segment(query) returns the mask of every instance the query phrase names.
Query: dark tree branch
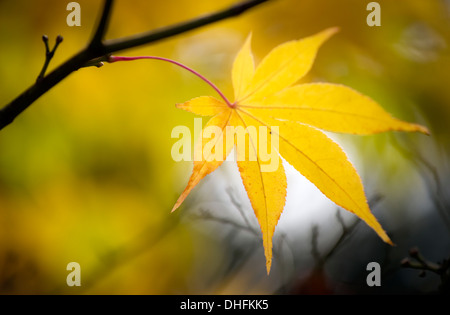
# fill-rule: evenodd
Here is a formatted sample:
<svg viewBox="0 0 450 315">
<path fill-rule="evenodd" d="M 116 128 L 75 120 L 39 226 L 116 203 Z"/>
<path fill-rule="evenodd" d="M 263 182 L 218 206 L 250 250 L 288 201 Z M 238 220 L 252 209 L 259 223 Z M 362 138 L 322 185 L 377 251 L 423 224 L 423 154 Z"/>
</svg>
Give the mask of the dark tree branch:
<svg viewBox="0 0 450 315">
<path fill-rule="evenodd" d="M 106 0 L 102 13 L 101 19 L 90 44 L 84 49 L 58 67 L 48 75 L 41 79 L 0 110 L 0 130 L 9 124 L 36 100 L 70 74 L 78 69 L 87 65 L 91 65 L 100 66 L 101 62 L 107 60 L 109 54 L 114 52 L 131 48 L 151 43 L 183 33 L 218 21 L 237 16 L 253 7 L 270 0 L 250 0 L 235 5 L 227 9 L 173 26 L 130 37 L 106 41 L 101 42 L 103 37 L 106 32 L 113 2 L 112 0 Z"/>
<path fill-rule="evenodd" d="M 97 49 L 103 45 L 102 41 L 107 29 L 111 12 L 112 6 L 114 1 L 112 0 L 106 0 L 105 3 L 102 14 L 96 31 L 91 41 L 90 46 L 93 46 L 94 49 Z"/>
<path fill-rule="evenodd" d="M 105 53 L 110 53 L 131 48 L 177 35 L 215 22 L 242 14 L 242 13 L 255 6 L 270 0 L 252 0 L 237 4 L 227 9 L 189 21 L 176 25 L 165 28 L 163 28 L 129 37 L 105 41 Z"/>
</svg>

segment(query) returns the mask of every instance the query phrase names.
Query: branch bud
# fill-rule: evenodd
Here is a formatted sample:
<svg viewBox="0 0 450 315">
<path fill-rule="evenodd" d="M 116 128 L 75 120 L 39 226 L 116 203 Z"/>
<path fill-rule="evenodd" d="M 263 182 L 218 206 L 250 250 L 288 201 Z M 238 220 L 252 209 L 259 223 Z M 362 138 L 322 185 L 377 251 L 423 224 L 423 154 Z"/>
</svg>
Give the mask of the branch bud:
<svg viewBox="0 0 450 315">
<path fill-rule="evenodd" d="M 62 42 L 63 41 L 63 37 L 60 35 L 59 34 L 56 38 L 56 43 L 58 44 Z"/>
<path fill-rule="evenodd" d="M 405 258 L 400 262 L 402 263 L 400 263 L 402 267 L 408 267 L 410 266 L 410 262 L 409 258 Z"/>
<path fill-rule="evenodd" d="M 414 258 L 418 258 L 419 255 L 419 251 L 417 247 L 414 247 L 409 250 L 409 255 Z"/>
</svg>

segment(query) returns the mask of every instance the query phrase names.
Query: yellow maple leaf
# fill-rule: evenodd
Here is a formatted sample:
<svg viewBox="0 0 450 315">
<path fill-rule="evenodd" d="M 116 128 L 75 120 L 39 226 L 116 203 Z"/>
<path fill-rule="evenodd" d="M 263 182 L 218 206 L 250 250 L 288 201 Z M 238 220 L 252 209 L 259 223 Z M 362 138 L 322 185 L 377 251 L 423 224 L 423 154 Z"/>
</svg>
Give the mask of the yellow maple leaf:
<svg viewBox="0 0 450 315">
<path fill-rule="evenodd" d="M 317 128 L 329 131 L 356 134 L 372 134 L 391 130 L 429 132 L 426 128 L 417 124 L 407 123 L 392 117 L 373 100 L 345 86 L 326 83 L 293 84 L 303 77 L 310 69 L 320 46 L 336 32 L 337 28 L 330 28 L 310 37 L 281 44 L 272 50 L 255 69 L 251 46 L 251 34 L 235 58 L 232 70 L 232 81 L 236 100 L 232 104 L 224 96 L 222 101 L 210 96 L 197 97 L 176 107 L 204 116 L 213 116 L 204 127 L 216 126 L 220 129 L 213 142 L 222 148 L 205 150 L 207 145 L 211 146 L 210 136 L 204 134 L 194 150 L 194 167 L 187 186 L 175 204 L 172 211 L 178 208 L 195 186 L 207 175 L 217 169 L 235 146 L 237 151 L 239 172 L 261 229 L 268 273 L 272 262 L 272 238 L 279 218 L 285 205 L 286 193 L 286 176 L 280 157 L 277 152 L 276 170 L 264 171 L 267 161 L 262 158 L 260 149 L 275 150 L 319 189 L 322 193 L 339 206 L 355 214 L 367 223 L 383 241 L 392 244 L 390 239 L 369 209 L 360 177 L 341 148 Z M 252 125 L 256 132 L 246 132 L 246 141 L 240 142 L 237 136 L 230 137 L 226 132 L 227 127 L 248 129 Z M 277 140 L 276 146 L 267 135 L 261 135 L 264 126 Z"/>
</svg>

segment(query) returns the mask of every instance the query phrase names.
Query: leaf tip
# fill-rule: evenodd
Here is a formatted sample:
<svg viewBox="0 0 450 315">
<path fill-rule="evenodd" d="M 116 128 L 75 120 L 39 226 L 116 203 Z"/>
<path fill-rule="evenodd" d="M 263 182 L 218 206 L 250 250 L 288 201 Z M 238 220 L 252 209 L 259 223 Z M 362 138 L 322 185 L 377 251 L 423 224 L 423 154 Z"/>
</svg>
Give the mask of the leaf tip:
<svg viewBox="0 0 450 315">
<path fill-rule="evenodd" d="M 266 267 L 267 275 L 271 274 L 270 273 L 270 272 L 272 261 L 273 260 L 269 259 L 266 261 Z"/>
<path fill-rule="evenodd" d="M 431 134 L 428 128 L 422 125 L 413 123 L 407 123 L 408 125 L 406 129 L 401 129 L 401 131 L 408 131 L 415 132 L 419 132 L 421 133 L 429 136 Z"/>
<path fill-rule="evenodd" d="M 383 241 L 387 244 L 393 247 L 397 246 L 396 245 L 396 244 L 392 242 L 392 241 L 387 235 L 386 233 L 382 238 Z"/>
<path fill-rule="evenodd" d="M 251 41 L 253 35 L 253 31 L 250 31 L 246 39 L 246 43 L 248 40 L 248 42 L 252 42 Z"/>
<path fill-rule="evenodd" d="M 340 28 L 336 26 L 335 27 L 331 27 L 326 29 L 323 31 L 321 32 L 326 36 L 327 40 L 329 38 L 340 31 Z"/>
<path fill-rule="evenodd" d="M 266 244 L 265 241 L 263 245 L 264 247 L 264 252 L 266 260 L 266 267 L 267 275 L 271 274 L 270 273 L 272 262 L 272 244 L 271 239 L 269 244 Z"/>
<path fill-rule="evenodd" d="M 380 227 L 381 230 L 375 229 L 376 232 L 383 241 L 391 246 L 396 246 L 392 241 L 385 231 Z"/>
<path fill-rule="evenodd" d="M 176 204 L 175 204 L 170 212 L 172 213 L 179 207 L 178 203 Z"/>
<path fill-rule="evenodd" d="M 418 127 L 418 131 L 426 135 L 430 136 L 431 134 L 431 133 L 427 127 L 421 125 L 417 125 Z"/>
<path fill-rule="evenodd" d="M 319 47 L 321 45 L 329 39 L 335 34 L 339 32 L 340 28 L 338 27 L 331 27 L 316 33 L 318 34 L 311 36 L 313 37 L 317 39 L 318 39 L 317 45 L 318 43 Z"/>
</svg>

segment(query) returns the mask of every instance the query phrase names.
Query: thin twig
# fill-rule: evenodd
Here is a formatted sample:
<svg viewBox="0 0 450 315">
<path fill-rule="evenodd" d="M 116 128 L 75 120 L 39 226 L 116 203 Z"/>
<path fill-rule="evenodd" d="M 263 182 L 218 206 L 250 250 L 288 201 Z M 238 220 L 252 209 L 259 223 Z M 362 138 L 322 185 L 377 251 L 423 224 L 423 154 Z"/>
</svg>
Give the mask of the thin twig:
<svg viewBox="0 0 450 315">
<path fill-rule="evenodd" d="M 165 28 L 161 28 L 150 32 L 140 34 L 133 36 L 105 41 L 105 53 L 110 53 L 131 48 L 177 35 L 215 22 L 232 17 L 238 16 L 239 15 L 251 8 L 262 3 L 269 1 L 270 0 L 251 0 L 234 5 L 227 9 L 186 22 Z"/>
<path fill-rule="evenodd" d="M 165 28 L 129 37 L 105 41 L 100 45 L 92 43 L 105 34 L 112 6 L 112 1 L 106 0 L 101 19 L 90 45 L 65 62 L 48 75 L 37 82 L 0 110 L 0 130 L 11 123 L 19 115 L 34 102 L 45 93 L 73 72 L 79 69 L 88 63 L 93 59 L 97 58 L 101 59 L 94 65 L 100 64 L 102 58 L 107 58 L 108 54 L 121 50 L 132 48 L 151 43 L 193 30 L 209 24 L 240 15 L 244 12 L 260 4 L 271 0 L 252 0 L 239 3 L 227 9 L 179 24 Z"/>
<path fill-rule="evenodd" d="M 409 146 L 407 148 L 400 144 L 400 143 L 396 137 L 392 135 L 391 138 L 393 144 L 399 151 L 403 156 L 416 165 L 419 170 L 422 170 L 422 174 L 428 171 L 431 175 L 435 187 L 434 192 L 432 188 L 430 188 L 434 185 L 426 185 L 426 187 L 431 198 L 430 198 L 434 204 L 436 209 L 442 220 L 447 227 L 450 232 L 450 210 L 445 201 L 445 196 L 442 186 L 439 174 L 437 170 L 426 158 L 422 156 L 418 150 L 414 150 L 414 146 Z M 426 180 L 428 177 L 421 175 Z"/>
<path fill-rule="evenodd" d="M 248 227 L 251 227 L 251 225 L 242 208 L 242 207 L 241 203 L 236 200 L 234 195 L 233 194 L 233 189 L 230 187 L 229 186 L 226 190 L 232 203 L 239 212 L 241 216 L 245 222 Z"/>
<path fill-rule="evenodd" d="M 326 255 L 324 255 L 323 260 L 323 261 L 327 261 L 336 251 L 359 223 L 362 221 L 358 218 L 353 219 L 353 221 L 348 227 L 344 222 L 339 210 L 337 210 L 336 215 L 338 222 L 341 224 L 342 230 L 341 236 L 339 238 L 335 243 L 333 247 L 330 248 Z"/>
<path fill-rule="evenodd" d="M 401 262 L 401 267 L 406 268 L 421 270 L 420 277 L 424 277 L 427 270 L 436 274 L 440 277 L 441 282 L 439 286 L 439 291 L 446 294 L 450 293 L 450 256 L 448 259 L 444 259 L 442 263 L 439 264 L 429 261 L 423 257 L 418 248 L 415 247 L 410 249 L 409 254 L 410 257 L 404 258 Z"/>
<path fill-rule="evenodd" d="M 248 232 L 259 238 L 259 236 L 258 231 L 257 231 L 251 227 L 237 222 L 227 218 L 215 216 L 211 215 L 208 211 L 201 209 L 200 210 L 200 214 L 198 215 L 194 214 L 190 215 L 190 218 L 193 219 L 203 220 L 216 222 L 224 224 L 229 225 L 239 230 L 243 230 Z"/>
<path fill-rule="evenodd" d="M 326 253 L 321 256 L 318 250 L 318 237 L 319 235 L 318 226 L 314 225 L 312 232 L 312 247 L 311 251 L 312 255 L 315 260 L 317 268 L 321 268 L 335 253 L 341 246 L 344 242 L 351 234 L 356 227 L 362 220 L 356 217 L 351 224 L 347 225 L 344 221 L 340 212 L 339 207 L 336 212 L 336 218 L 342 228 L 342 231 L 340 236 L 334 244 L 330 247 Z M 369 200 L 369 204 L 370 208 L 374 208 L 382 199 L 381 195 L 377 194 Z"/>
<path fill-rule="evenodd" d="M 42 39 L 44 43 L 46 52 L 45 55 L 45 61 L 42 69 L 36 80 L 38 83 L 44 77 L 49 64 L 54 55 L 55 52 L 60 43 L 63 41 L 63 37 L 60 35 L 57 36 L 55 44 L 52 50 L 50 52 L 48 41 L 48 36 L 43 34 Z"/>
<path fill-rule="evenodd" d="M 412 261 L 408 258 L 405 258 L 401 263 L 402 267 L 415 269 L 426 270 L 431 271 L 439 275 L 441 275 L 443 271 L 441 265 L 426 260 L 422 255 L 418 249 L 418 248 L 415 247 L 410 249 L 409 253 L 410 257 L 416 260 L 417 261 Z"/>
</svg>

